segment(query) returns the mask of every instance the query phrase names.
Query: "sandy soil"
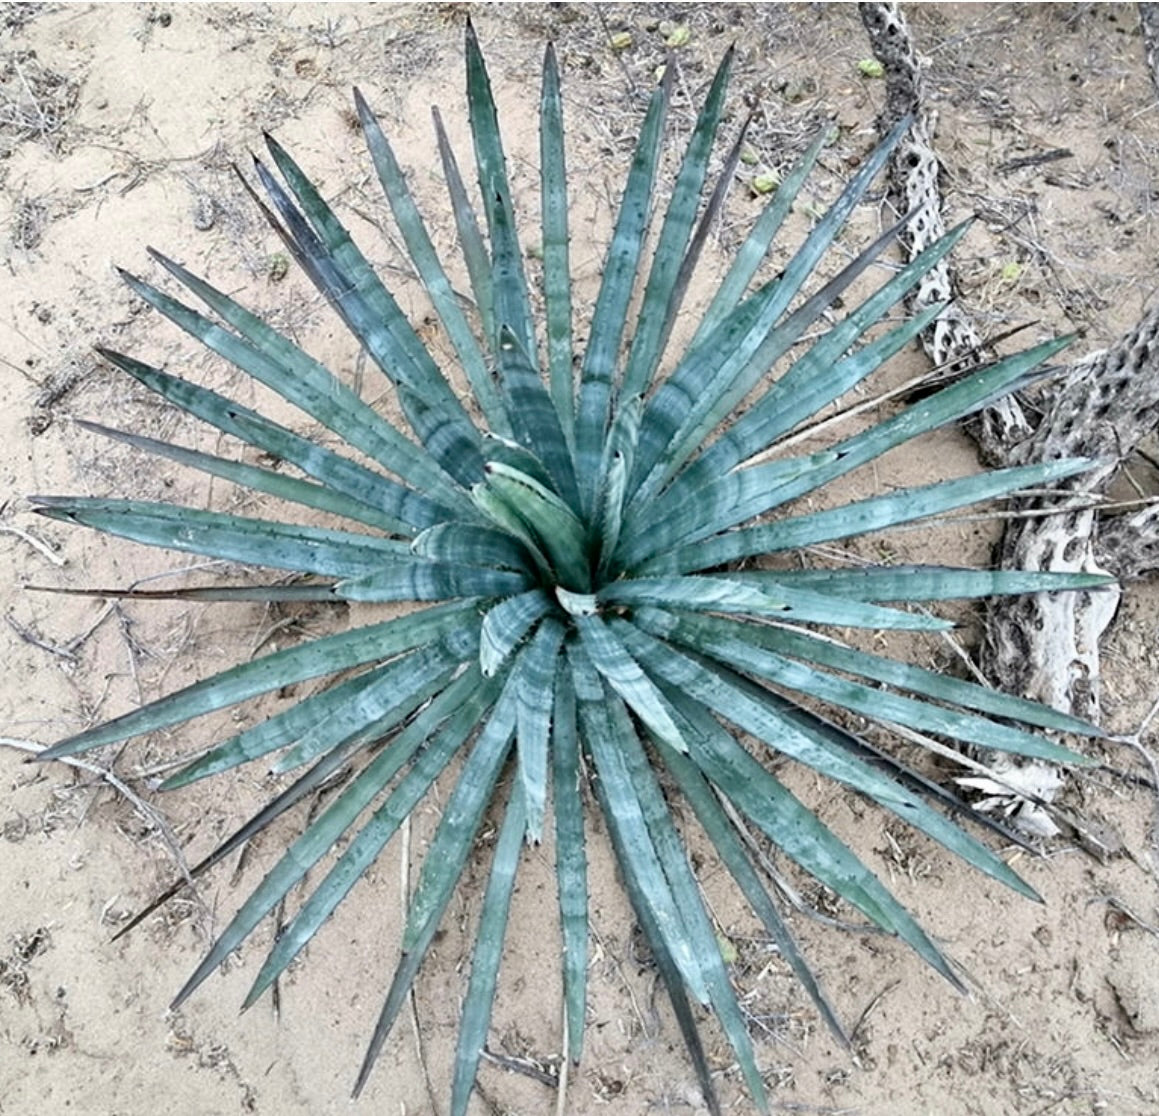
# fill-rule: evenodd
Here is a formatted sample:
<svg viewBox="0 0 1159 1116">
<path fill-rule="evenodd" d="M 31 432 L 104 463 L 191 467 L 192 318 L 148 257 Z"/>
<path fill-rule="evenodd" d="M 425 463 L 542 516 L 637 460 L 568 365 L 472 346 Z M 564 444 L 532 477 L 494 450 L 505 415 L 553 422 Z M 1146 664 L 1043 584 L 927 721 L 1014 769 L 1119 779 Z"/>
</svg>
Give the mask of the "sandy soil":
<svg viewBox="0 0 1159 1116">
<path fill-rule="evenodd" d="M 421 316 L 348 108 L 356 82 L 382 115 L 430 213 L 443 214 L 427 107 L 437 100 L 449 122 L 461 118 L 462 24 L 467 5 L 2 5 L 0 40 L 0 478 L 0 586 L 4 586 L 0 731 L 7 742 L 46 742 L 247 656 L 348 621 L 310 610 L 110 604 L 20 591 L 24 584 L 122 585 L 188 564 L 180 559 L 35 518 L 21 497 L 37 491 L 132 495 L 233 509 L 247 497 L 90 437 L 71 421 L 84 416 L 212 448 L 210 435 L 164 409 L 91 354 L 104 343 L 256 399 L 262 397 L 146 311 L 118 280 L 113 265 L 153 275 L 144 247 L 151 243 L 249 301 L 359 383 L 362 370 L 343 332 L 265 230 L 229 168 L 273 130 L 315 176 Z M 152 790 L 165 770 L 233 723 L 225 717 L 88 758 L 100 769 L 27 766 L 16 746 L 0 747 L 0 1114 L 15 1116 L 444 1111 L 466 947 L 482 884 L 473 871 L 419 985 L 414 1023 L 399 1026 L 358 1106 L 347 1098 L 387 981 L 398 934 L 403 853 L 393 847 L 270 999 L 239 1019 L 236 1009 L 274 928 L 265 929 L 178 1013 L 164 1007 L 212 936 L 269 865 L 300 817 L 112 945 L 111 934 L 191 861 L 237 824 L 270 790 L 263 773 L 245 772 L 163 797 Z M 793 919 L 857 1042 L 853 1059 L 832 1042 L 738 900 L 708 866 L 704 887 L 737 953 L 734 969 L 778 1111 L 883 1114 L 1138 1114 L 1159 1112 L 1159 904 L 1148 858 L 1152 794 L 1128 776 L 1140 771 L 1133 750 L 1106 742 L 1096 752 L 1105 765 L 1067 786 L 1067 806 L 1106 836 L 1102 852 L 1064 836 L 1018 866 L 1047 899 L 1042 908 L 1001 892 L 848 795 L 801 780 L 803 793 L 899 891 L 967 974 L 973 993 L 961 998 L 893 942 Z M 1103 344 L 1136 320 L 1155 285 L 1159 113 L 1130 5 L 940 7 L 912 13 L 938 107 L 951 217 L 981 216 L 956 258 L 965 303 L 988 334 L 1030 322 L 1025 339 L 1077 329 L 1076 353 Z M 499 94 L 520 197 L 527 199 L 536 158 L 531 96 L 545 38 L 560 44 L 579 210 L 574 265 L 590 290 L 650 75 L 663 56 L 664 20 L 685 20 L 692 38 L 680 51 L 678 133 L 726 44 L 740 45 L 731 124 L 759 104 L 743 178 L 783 169 L 827 120 L 840 126 L 815 189 L 821 203 L 871 146 L 884 87 L 857 68 L 868 52 L 854 6 L 558 5 L 475 9 Z M 592 988 L 585 1060 L 568 1085 L 566 1112 L 699 1113 L 695 1081 L 597 831 L 593 833 Z M 561 1045 L 550 850 L 540 851 L 522 876 L 489 1047 L 501 1059 L 554 1074 Z M 1111 731 L 1134 732 L 1156 696 L 1156 592 L 1131 585 L 1107 647 L 1103 716 Z M 910 448 L 849 488 L 856 492 L 975 467 L 967 438 L 947 432 Z M 900 560 L 989 559 L 995 521 L 966 518 L 892 539 Z M 532 1116 L 554 1110 L 554 1091 L 530 1076 L 485 1063 L 472 1111 Z M 724 1046 L 709 1025 L 710 1051 L 730 1112 L 749 1112 Z M 742 181 L 718 233 L 718 253 L 733 245 L 757 207 Z M 897 647 L 916 661 L 961 668 L 952 648 L 931 639 Z M 888 217 L 878 202 L 861 207 L 858 229 L 869 233 Z M 428 836 L 437 801 L 416 813 L 412 848 Z M 1155 492 L 1154 469 L 1141 460 L 1131 473 L 1142 496 Z M 955 639 L 969 653 L 980 631 L 972 613 Z M 914 353 L 888 374 L 898 380 L 924 368 Z M 627 30 L 633 44 L 615 55 L 607 35 Z M 1065 147 L 1066 157 L 1011 165 Z"/>
</svg>

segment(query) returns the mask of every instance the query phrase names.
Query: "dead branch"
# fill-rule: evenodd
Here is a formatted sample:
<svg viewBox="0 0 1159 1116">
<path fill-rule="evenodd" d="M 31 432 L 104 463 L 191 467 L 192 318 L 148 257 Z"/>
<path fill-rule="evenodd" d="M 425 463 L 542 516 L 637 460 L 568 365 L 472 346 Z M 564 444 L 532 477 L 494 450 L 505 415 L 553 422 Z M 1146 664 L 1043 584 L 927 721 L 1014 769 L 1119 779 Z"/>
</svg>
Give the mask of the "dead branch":
<svg viewBox="0 0 1159 1116">
<path fill-rule="evenodd" d="M 1010 521 L 999 551 L 1003 567 L 1058 570 L 1108 570 L 1121 578 L 1136 576 L 1156 565 L 1157 545 L 1155 508 L 1102 522 L 1088 496 L 1103 492 L 1121 463 L 1159 422 L 1159 306 L 1108 349 L 1076 363 L 1059 382 L 1033 435 L 1014 448 L 1007 459 L 1012 465 L 1081 455 L 1099 460 L 1098 466 L 1060 487 L 1079 501 L 1063 515 Z M 988 673 L 1012 689 L 1090 718 L 1098 715 L 1098 639 L 1112 618 L 1118 602 L 1116 591 L 1105 590 L 1094 593 L 1040 595 L 996 600 L 990 608 L 983 661 Z"/>
<path fill-rule="evenodd" d="M 907 115 L 912 118 L 911 126 L 893 153 L 890 165 L 891 193 L 898 212 L 915 214 L 902 237 L 910 260 L 945 234 L 940 187 L 942 168 L 933 147 L 937 118 L 924 96 L 922 71 L 909 29 L 898 3 L 860 3 L 859 9 L 874 55 L 883 67 L 886 84 L 886 105 L 877 125 L 883 136 Z M 943 259 L 920 281 L 910 309 L 918 311 L 940 301 L 949 303 L 921 337 L 924 349 L 937 368 L 945 368 L 948 380 L 989 359 L 990 355 L 969 315 L 953 298 L 956 286 L 949 262 Z M 980 444 L 999 451 L 1026 436 L 1032 429 L 1018 401 L 1010 397 L 989 408 L 981 421 Z"/>
<path fill-rule="evenodd" d="M 990 409 L 972 431 L 987 457 L 1001 464 L 1019 464 L 1077 456 L 1099 458 L 1097 467 L 1061 487 L 1058 495 L 1024 502 L 1020 510 L 1029 513 L 1009 520 L 1000 549 L 1000 566 L 1021 569 L 1109 571 L 1127 579 L 1159 566 L 1159 509 L 1151 507 L 1101 523 L 1095 500 L 1142 437 L 1155 428 L 1159 417 L 1159 309 L 1154 309 L 1106 351 L 1093 354 L 1069 366 L 1048 397 L 1041 418 L 1034 424 L 1015 399 Z M 1117 608 L 1117 590 L 998 599 L 990 611 L 982 660 L 984 671 L 1004 687 L 1093 719 L 1098 716 L 1098 641 Z M 886 72 L 887 100 L 881 128 L 911 113 L 915 122 L 894 157 L 893 187 L 899 209 L 918 208 L 911 254 L 942 233 L 937 159 L 932 149 L 934 115 L 924 103 L 921 70 L 908 27 L 896 4 L 862 3 L 859 8 L 875 54 Z M 963 368 L 978 361 L 977 333 L 961 312 L 926 341 L 927 352 L 939 363 L 957 358 Z M 1152 76 L 1157 55 L 1159 15 L 1140 4 Z M 916 302 L 925 305 L 949 295 L 949 271 L 931 278 L 933 293 L 919 291 Z M 1052 509 L 1061 514 L 1032 514 Z"/>
</svg>

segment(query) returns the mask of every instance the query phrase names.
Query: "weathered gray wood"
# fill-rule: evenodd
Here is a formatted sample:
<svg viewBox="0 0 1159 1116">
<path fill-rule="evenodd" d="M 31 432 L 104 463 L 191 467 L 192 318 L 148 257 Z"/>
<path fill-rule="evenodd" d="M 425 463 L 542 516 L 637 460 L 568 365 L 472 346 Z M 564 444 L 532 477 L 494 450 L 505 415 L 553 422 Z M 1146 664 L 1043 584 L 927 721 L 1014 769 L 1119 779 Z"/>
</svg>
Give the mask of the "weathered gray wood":
<svg viewBox="0 0 1159 1116">
<path fill-rule="evenodd" d="M 882 65 L 886 84 L 886 105 L 878 124 L 883 135 L 905 116 L 912 116 L 912 124 L 890 161 L 891 193 L 898 212 L 914 214 L 902 239 L 911 259 L 945 233 L 939 182 L 941 167 L 933 146 L 937 118 L 923 94 L 922 70 L 905 17 L 897 3 L 861 3 L 858 8 L 875 56 Z M 921 337 L 925 351 L 944 378 L 949 380 L 992 357 L 968 314 L 957 302 L 951 302 Z M 976 434 L 987 458 L 998 462 L 1012 445 L 1029 434 L 1032 428 L 1016 398 L 997 402 L 981 417 Z M 923 278 L 911 303 L 914 311 L 957 295 L 949 260 L 942 260 Z"/>
<path fill-rule="evenodd" d="M 1147 508 L 1135 514 L 1101 521 L 1098 514 L 1099 498 L 1124 459 L 1159 422 L 1159 311 L 1156 307 L 1106 351 L 1090 355 L 1064 369 L 1044 395 L 1045 409 L 1034 424 L 1014 399 L 990 410 L 972 430 L 986 456 L 997 464 L 1016 464 L 1074 456 L 1102 457 L 1101 466 L 1060 487 L 1060 493 L 1022 502 L 1019 510 L 1026 514 L 1008 525 L 1000 547 L 1000 566 L 1025 569 L 1109 571 L 1126 579 L 1159 568 L 1159 509 Z M 1117 608 L 1117 590 L 1092 593 L 1038 595 L 997 600 L 989 610 L 982 668 L 997 685 L 1093 719 L 1098 719 L 1099 639 Z M 883 127 L 911 113 L 915 122 L 892 167 L 895 202 L 901 210 L 917 209 L 910 251 L 919 250 L 942 230 L 937 159 L 932 147 L 933 115 L 923 101 L 921 68 L 908 27 L 897 4 L 861 3 L 860 10 L 874 53 L 886 72 L 887 96 Z M 980 359 L 978 335 L 960 310 L 925 339 L 927 352 L 938 365 L 964 368 Z M 1159 4 L 1139 5 L 1150 72 L 1159 90 Z M 953 285 L 948 267 L 917 295 L 919 305 L 947 296 Z"/>
</svg>

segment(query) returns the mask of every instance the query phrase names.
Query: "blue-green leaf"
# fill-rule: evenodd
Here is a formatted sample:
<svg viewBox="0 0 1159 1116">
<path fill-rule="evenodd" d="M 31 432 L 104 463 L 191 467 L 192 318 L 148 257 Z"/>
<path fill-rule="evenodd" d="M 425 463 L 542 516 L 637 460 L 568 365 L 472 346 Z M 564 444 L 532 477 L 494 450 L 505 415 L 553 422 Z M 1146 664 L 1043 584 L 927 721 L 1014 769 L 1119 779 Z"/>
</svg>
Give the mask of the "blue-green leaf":
<svg viewBox="0 0 1159 1116">
<path fill-rule="evenodd" d="M 544 60 L 540 120 L 541 204 L 544 307 L 550 391 L 568 447 L 573 447 L 575 434 L 575 389 L 572 370 L 572 314 L 568 219 L 569 208 L 559 72 L 553 45 L 549 41 Z"/>
<path fill-rule="evenodd" d="M 972 476 L 899 491 L 827 510 L 733 531 L 650 559 L 640 567 L 640 572 L 653 573 L 710 568 L 747 556 L 781 552 L 823 542 L 848 538 L 952 511 L 967 505 L 1006 496 L 1028 487 L 1046 485 L 1090 469 L 1095 462 L 1080 458 L 995 470 Z M 788 482 L 781 488 L 787 500 L 795 489 L 816 487 L 808 473 L 802 482 Z M 840 467 L 839 461 L 832 466 L 823 466 L 813 472 L 820 475 Z"/>
<path fill-rule="evenodd" d="M 462 769 L 454 791 L 448 801 L 426 857 L 404 931 L 402 955 L 355 1085 L 355 1096 L 361 1091 L 388 1035 L 437 930 L 439 922 L 467 860 L 484 811 L 494 789 L 502 764 L 509 751 L 516 721 L 513 674 L 508 676 L 506 686 Z"/>
<path fill-rule="evenodd" d="M 563 977 L 567 1039 L 566 1057 L 577 1064 L 582 1053 L 585 1018 L 588 929 L 587 875 L 579 746 L 577 733 L 575 692 L 568 660 L 562 655 L 557 657 L 551 737 L 552 782 L 555 825 L 555 864 L 559 895 L 561 929 L 563 941 Z"/>
<path fill-rule="evenodd" d="M 276 941 L 246 997 L 242 1010 L 252 1005 L 302 949 L 357 882 L 463 744 L 487 703 L 478 691 L 466 703 L 452 713 L 442 730 L 427 746 L 380 807 L 372 815 Z M 401 738 L 368 769 L 374 776 L 360 777 L 294 846 L 303 865 L 285 857 L 254 894 L 264 892 L 265 904 L 290 881 L 291 887 L 320 856 L 318 849 L 322 837 L 347 830 L 374 795 L 380 792 L 414 754 L 419 743 L 412 732 Z M 251 924 L 258 907 L 227 933 L 231 942 Z"/>
<path fill-rule="evenodd" d="M 204 453 L 174 444 L 117 430 L 78 419 L 76 425 L 88 431 L 224 479 L 232 483 L 274 496 L 281 499 L 352 520 L 393 533 L 406 532 L 405 525 L 369 505 L 326 487 L 248 464 Z"/>
<path fill-rule="evenodd" d="M 625 762 L 619 728 L 612 718 L 607 695 L 584 649 L 574 644 L 569 647 L 584 743 L 595 764 L 600 792 L 607 804 L 605 813 L 609 827 L 614 828 L 622 850 L 619 861 L 631 870 L 659 927 L 662 938 L 689 989 L 701 1003 L 708 1003 L 709 996 L 698 959 L 688 938 L 680 911 L 658 856 Z"/>
<path fill-rule="evenodd" d="M 553 608 L 553 603 L 542 588 L 536 588 L 506 599 L 489 609 L 484 617 L 481 630 L 479 651 L 481 668 L 485 676 L 493 675 L 534 625 Z"/>
<path fill-rule="evenodd" d="M 783 716 L 775 703 L 764 700 L 762 687 L 735 683 L 727 667 L 709 667 L 644 634 L 639 628 L 618 620 L 612 627 L 665 685 L 669 700 L 676 689 L 766 742 L 769 746 L 828 777 L 858 790 L 931 836 L 971 864 L 1028 897 L 1037 897 L 1033 890 L 987 848 L 954 825 L 898 783 L 836 746 L 825 734 L 810 731 L 808 725 Z M 912 939 L 905 939 L 937 968 L 941 966 Z"/>
<path fill-rule="evenodd" d="M 457 522 L 439 524 L 420 533 L 411 544 L 415 554 L 428 559 L 464 565 L 487 566 L 516 571 L 528 571 L 531 567 L 530 557 L 525 547 L 508 533 L 477 525 Z"/>
<path fill-rule="evenodd" d="M 493 348 L 498 335 L 494 314 L 490 255 L 486 247 L 451 145 L 437 107 L 432 107 L 432 114 L 440 157 L 443 167 L 459 240 L 474 297 L 476 310 L 480 318 L 487 343 Z M 506 417 L 500 406 L 492 421 L 493 431 L 504 435 L 510 432 Z"/>
<path fill-rule="evenodd" d="M 795 201 L 830 134 L 826 128 L 817 136 L 806 153 L 780 184 L 771 200 L 739 249 L 725 277 L 719 286 L 693 337 L 690 348 L 700 344 L 740 302 Z"/>
<path fill-rule="evenodd" d="M 611 720 L 624 764 L 683 924 L 685 938 L 692 950 L 710 1001 L 736 1054 L 751 1095 L 762 1111 L 767 1111 L 768 1103 L 761 1077 L 756 1067 L 751 1038 L 726 972 L 716 936 L 701 899 L 697 882 L 690 869 L 687 850 L 673 823 L 671 814 L 625 708 L 620 701 L 611 701 Z"/>
<path fill-rule="evenodd" d="M 672 67 L 667 68 L 662 86 L 652 95 L 620 205 L 616 225 L 602 272 L 602 279 L 581 371 L 575 446 L 576 478 L 581 487 L 581 505 L 585 515 L 590 515 L 596 504 L 599 468 L 609 417 L 616 363 L 649 220 L 653 185 L 661 144 L 671 82 Z"/>
<path fill-rule="evenodd" d="M 1115 583 L 1111 576 L 1081 572 L 1002 570 L 977 570 L 951 567 L 903 565 L 890 567 L 872 566 L 838 569 L 810 569 L 779 571 L 740 571 L 730 576 L 758 585 L 768 582 L 800 586 L 848 600 L 881 602 L 888 601 L 942 601 L 1017 594 L 1105 588 Z"/>
<path fill-rule="evenodd" d="M 783 852 L 867 916 L 879 927 L 902 938 L 928 963 L 959 989 L 963 987 L 944 957 L 913 918 L 848 847 L 739 744 L 726 735 L 711 731 L 708 715 L 702 707 L 670 689 L 673 702 L 694 724 L 703 723 L 705 731 L 694 739 L 693 761 Z"/>
<path fill-rule="evenodd" d="M 635 661 L 609 626 L 597 615 L 575 615 L 574 623 L 580 634 L 584 649 L 593 666 L 611 685 L 648 727 L 678 751 L 687 751 L 688 746 L 682 737 L 655 685 Z"/>
<path fill-rule="evenodd" d="M 533 357 L 537 347 L 526 277 L 523 266 L 497 113 L 490 82 L 474 29 L 468 20 L 466 36 L 467 92 L 470 125 L 475 149 L 483 211 L 486 216 L 492 251 L 492 291 L 495 326 L 498 331 L 509 328 L 528 357 Z M 492 343 L 501 346 L 497 336 Z M 516 419 L 508 408 L 509 418 Z"/>
<path fill-rule="evenodd" d="M 48 517 L 79 524 L 148 545 L 244 563 L 331 577 L 356 577 L 411 556 L 406 543 L 370 535 L 256 519 L 157 502 L 93 498 L 29 496 L 37 511 Z"/>
<path fill-rule="evenodd" d="M 548 745 L 554 702 L 554 685 L 560 651 L 566 631 L 558 620 L 550 619 L 543 623 L 531 641 L 521 653 L 517 669 L 519 677 L 517 729 L 517 762 L 526 808 L 528 841 L 537 844 L 541 841 L 547 793 Z"/>
<path fill-rule="evenodd" d="M 717 659 L 738 671 L 772 681 L 782 692 L 786 690 L 836 705 L 878 721 L 890 722 L 984 747 L 1059 762 L 1083 762 L 1082 757 L 1039 736 L 982 717 L 881 690 L 815 668 L 808 660 L 790 659 L 766 649 L 779 641 L 780 632 L 767 639 L 761 627 L 712 617 L 688 615 L 667 628 L 666 637 L 699 654 Z M 841 662 L 843 657 L 814 648 L 819 641 L 805 637 L 792 645 L 815 660 Z"/>
<path fill-rule="evenodd" d="M 376 171 L 410 256 L 437 313 L 445 328 L 482 411 L 492 425 L 503 422 L 501 403 L 495 390 L 484 356 L 434 248 L 394 153 L 376 117 L 359 91 L 354 89 L 355 103 Z"/>
<path fill-rule="evenodd" d="M 329 732 L 336 722 L 349 715 L 359 700 L 369 693 L 398 689 L 401 683 L 412 678 L 417 667 L 421 673 L 435 665 L 434 677 L 439 677 L 455 659 L 440 645 L 435 650 L 413 652 L 392 662 L 365 672 L 304 699 L 222 743 L 162 783 L 162 790 L 174 789 L 253 760 L 308 736 L 318 730 Z M 331 738 L 331 742 L 348 739 L 353 734 L 338 730 Z M 400 701 L 412 693 L 409 687 L 398 693 Z M 374 718 L 368 717 L 361 723 L 369 724 Z"/>
<path fill-rule="evenodd" d="M 347 600 L 380 602 L 393 601 L 432 601 L 460 597 L 482 597 L 501 596 L 522 591 L 531 583 L 528 575 L 521 572 L 435 561 L 412 555 L 408 561 L 397 560 L 390 564 L 380 563 L 375 571 L 341 581 L 334 588 L 335 595 Z"/>
<path fill-rule="evenodd" d="M 952 623 L 936 617 L 879 607 L 797 588 L 791 585 L 780 586 L 771 578 L 762 583 L 739 581 L 732 577 L 698 576 L 630 579 L 614 582 L 602 589 L 598 598 L 602 602 L 682 608 L 695 611 L 775 617 L 784 622 L 801 622 L 863 628 L 937 631 L 951 629 Z"/>
<path fill-rule="evenodd" d="M 63 741 L 41 754 L 44 759 L 59 758 L 179 723 L 279 688 L 369 663 L 381 662 L 437 639 L 462 626 L 467 617 L 475 612 L 474 600 L 434 606 L 397 618 L 324 637 L 247 662 L 195 683 L 147 705 Z"/>
<path fill-rule="evenodd" d="M 714 369 L 708 382 L 693 372 L 690 362 L 676 369 L 657 393 L 644 417 L 636 474 L 644 497 L 651 497 L 699 446 L 705 437 L 758 383 L 772 365 L 859 275 L 877 261 L 883 248 L 897 235 L 901 224 L 890 229 L 774 329 L 780 319 L 880 169 L 903 131 L 900 124 L 869 158 L 817 225 L 778 278 L 761 292 L 759 314 L 729 356 Z M 702 342 L 699 352 L 710 351 L 711 336 Z M 663 433 L 656 437 L 657 424 Z"/>
<path fill-rule="evenodd" d="M 411 760 L 436 725 L 428 719 L 419 720 L 423 732 L 408 727 L 348 785 L 338 798 L 295 840 L 247 900 L 175 998 L 174 1009 L 238 946 L 267 914 L 352 825 L 357 817 Z M 275 944 L 245 1003 L 252 1003 L 308 940 L 366 869 L 386 839 L 373 848 L 373 855 L 359 863 L 372 841 L 365 836 L 388 810 L 395 811 L 395 828 L 407 816 L 468 735 L 486 704 L 486 690 L 479 688 L 453 712 L 440 703 L 439 714 L 450 721 L 436 741 L 423 751 L 414 767 L 358 835 Z"/>
<path fill-rule="evenodd" d="M 636 332 L 626 361 L 620 392 L 626 396 L 644 395 L 648 390 L 679 310 L 688 276 L 684 263 L 688 250 L 710 156 L 724 106 L 735 48 L 729 47 L 721 62 L 695 125 L 669 200 L 657 245 L 650 264 L 649 276 L 638 315 Z"/>
<path fill-rule="evenodd" d="M 522 837 L 528 820 L 523 785 L 516 785 L 512 791 L 497 840 L 476 934 L 469 981 L 460 1021 L 452 1088 L 451 1116 L 465 1116 L 489 1025 L 516 873 L 522 849 Z"/>
<path fill-rule="evenodd" d="M 574 510 L 580 505 L 569 440 L 561 426 L 556 407 L 531 360 L 530 353 L 519 344 L 516 336 L 502 323 L 498 343 L 498 364 L 505 401 L 517 442 L 540 461 L 552 480 L 552 486 L 560 498 Z"/>
<path fill-rule="evenodd" d="M 795 498 L 831 482 L 902 444 L 930 431 L 964 418 L 1044 374 L 1040 366 L 1067 346 L 1071 339 L 1060 338 L 1010 356 L 971 374 L 830 448 L 838 456 L 832 465 L 806 476 L 786 492 L 785 499 Z M 709 479 L 732 468 L 767 445 L 764 429 L 757 429 L 747 438 L 737 438 L 730 429 L 702 457 Z M 695 466 L 679 479 L 682 484 L 697 470 Z"/>
<path fill-rule="evenodd" d="M 551 568 L 560 582 L 573 591 L 581 592 L 590 589 L 592 570 L 587 551 L 586 531 L 582 522 L 561 498 L 529 476 L 498 462 L 489 462 L 486 467 L 487 479 L 484 489 L 489 490 L 524 527 L 535 541 L 537 550 L 550 558 Z"/>
<path fill-rule="evenodd" d="M 759 628 L 747 627 L 742 638 L 764 647 L 844 673 L 865 677 L 884 684 L 990 715 L 1019 721 L 1058 732 L 1097 736 L 1102 734 L 1096 726 L 1038 703 L 960 679 L 944 673 L 914 666 L 894 659 L 858 651 L 799 629 L 766 626 Z M 1084 764 L 1090 761 L 1077 753 L 1058 747 L 1051 757 L 1055 762 Z"/>
<path fill-rule="evenodd" d="M 313 759 L 341 742 L 357 738 L 367 743 L 383 738 L 436 693 L 442 691 L 467 661 L 477 655 L 478 631 L 472 627 L 447 637 L 438 644 L 412 655 L 406 664 L 357 694 L 350 706 L 310 728 L 273 766 L 275 774 L 282 774 Z"/>
<path fill-rule="evenodd" d="M 261 416 L 254 411 L 207 389 L 167 374 L 141 362 L 106 349 L 97 349 L 103 357 L 170 402 L 221 430 L 295 466 L 332 489 L 380 511 L 384 515 L 403 524 L 410 531 L 419 530 L 446 519 L 450 513 L 421 494 L 328 449 L 311 440 Z"/>
<path fill-rule="evenodd" d="M 798 980 L 806 990 L 834 1036 L 847 1048 L 851 1041 L 827 998 L 741 844 L 734 826 L 726 816 L 709 783 L 691 760 L 658 741 L 666 765 L 673 775 L 717 852 L 774 941 L 781 956 L 790 966 Z M 698 731 L 725 733 L 713 719 L 704 717 L 697 725 Z"/>
<path fill-rule="evenodd" d="M 412 487 L 417 488 L 453 510 L 467 510 L 470 506 L 464 493 L 424 450 L 404 436 L 320 364 L 241 306 L 173 262 L 159 257 L 164 266 L 249 340 L 242 339 L 150 285 L 124 272 L 120 273 L 134 291 L 182 329 L 322 423 Z"/>
</svg>

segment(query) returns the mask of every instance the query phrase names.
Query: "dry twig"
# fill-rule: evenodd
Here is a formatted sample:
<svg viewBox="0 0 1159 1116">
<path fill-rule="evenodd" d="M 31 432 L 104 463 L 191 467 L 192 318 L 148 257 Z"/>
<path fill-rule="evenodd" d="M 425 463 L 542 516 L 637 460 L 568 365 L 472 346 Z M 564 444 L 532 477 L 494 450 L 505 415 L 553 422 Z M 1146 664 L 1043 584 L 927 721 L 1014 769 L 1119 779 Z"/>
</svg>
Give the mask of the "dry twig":
<svg viewBox="0 0 1159 1116">
<path fill-rule="evenodd" d="M 70 767 L 96 775 L 129 802 L 145 822 L 156 830 L 161 836 L 191 891 L 206 914 L 210 913 L 196 888 L 186 860 L 176 836 L 163 816 L 138 795 L 112 771 L 91 762 L 74 757 L 61 757 L 58 761 Z M 0 737 L 0 745 L 35 756 L 46 750 L 46 746 L 36 742 L 7 737 Z"/>
</svg>

